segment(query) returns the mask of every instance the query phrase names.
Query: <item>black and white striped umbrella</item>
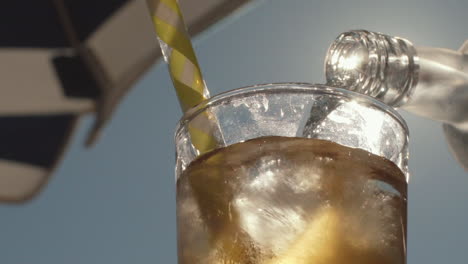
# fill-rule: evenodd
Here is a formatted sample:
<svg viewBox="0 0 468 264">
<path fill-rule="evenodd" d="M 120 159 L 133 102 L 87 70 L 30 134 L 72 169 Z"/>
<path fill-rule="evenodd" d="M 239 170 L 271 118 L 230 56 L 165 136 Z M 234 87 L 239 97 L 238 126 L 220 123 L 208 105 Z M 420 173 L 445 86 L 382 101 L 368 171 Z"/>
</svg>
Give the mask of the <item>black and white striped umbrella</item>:
<svg viewBox="0 0 468 264">
<path fill-rule="evenodd" d="M 77 119 L 84 114 L 95 114 L 96 120 L 86 143 L 92 144 L 122 98 L 132 86 L 161 56 L 145 1 L 141 0 L 30 0 L 26 1 L 4 0 L 0 5 L 0 187 L 0 202 L 23 202 L 35 196 L 45 184 L 65 152 L 67 144 L 74 130 Z M 191 34 L 200 33 L 251 0 L 181 0 L 180 4 Z"/>
</svg>

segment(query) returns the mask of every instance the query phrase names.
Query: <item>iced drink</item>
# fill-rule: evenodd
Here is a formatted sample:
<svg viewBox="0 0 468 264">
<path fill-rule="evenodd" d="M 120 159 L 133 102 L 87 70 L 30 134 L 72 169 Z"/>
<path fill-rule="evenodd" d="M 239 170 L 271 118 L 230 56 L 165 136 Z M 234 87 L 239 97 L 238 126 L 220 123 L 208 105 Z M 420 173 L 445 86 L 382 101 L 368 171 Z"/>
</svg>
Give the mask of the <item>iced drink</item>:
<svg viewBox="0 0 468 264">
<path fill-rule="evenodd" d="M 370 97 L 345 90 L 321 85 L 284 83 L 252 86 L 220 94 L 190 110 L 180 121 L 176 134 L 176 154 L 178 255 L 178 264 L 406 264 L 406 247 L 408 134 L 405 122 L 393 109 Z M 194 127 L 201 128 L 208 141 L 215 144 L 208 150 L 198 147 L 200 137 L 194 136 Z"/>
<path fill-rule="evenodd" d="M 351 148 L 325 140 L 292 137 L 266 136 L 238 143 L 203 154 L 191 162 L 179 177 L 177 183 L 177 207 L 179 264 L 380 264 L 403 264 L 406 260 L 406 210 L 407 186 L 405 176 L 396 164 L 386 159 L 357 148 Z"/>
</svg>

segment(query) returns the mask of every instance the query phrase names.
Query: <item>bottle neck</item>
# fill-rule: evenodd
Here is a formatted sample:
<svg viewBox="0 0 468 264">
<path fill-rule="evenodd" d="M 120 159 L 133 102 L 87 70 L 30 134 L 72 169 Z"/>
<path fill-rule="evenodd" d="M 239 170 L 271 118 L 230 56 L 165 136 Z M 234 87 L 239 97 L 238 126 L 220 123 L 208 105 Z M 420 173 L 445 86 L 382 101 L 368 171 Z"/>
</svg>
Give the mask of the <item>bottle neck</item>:
<svg viewBox="0 0 468 264">
<path fill-rule="evenodd" d="M 325 63 L 325 68 L 327 84 L 366 94 L 380 100 L 389 105 L 397 107 L 406 103 L 418 81 L 419 73 L 419 62 L 416 51 L 412 43 L 405 39 L 400 38 L 363 30 L 357 30 L 343 33 L 333 42 L 328 51 Z"/>
</svg>

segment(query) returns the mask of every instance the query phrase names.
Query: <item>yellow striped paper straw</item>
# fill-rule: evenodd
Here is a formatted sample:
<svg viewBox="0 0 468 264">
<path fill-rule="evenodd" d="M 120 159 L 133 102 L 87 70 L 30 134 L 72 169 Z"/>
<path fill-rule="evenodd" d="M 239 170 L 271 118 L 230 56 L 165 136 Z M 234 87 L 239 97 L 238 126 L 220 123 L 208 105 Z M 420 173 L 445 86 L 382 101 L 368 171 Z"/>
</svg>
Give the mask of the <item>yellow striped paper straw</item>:
<svg viewBox="0 0 468 264">
<path fill-rule="evenodd" d="M 164 58 L 168 65 L 170 74 L 183 112 L 210 97 L 204 81 L 197 59 L 184 23 L 182 14 L 176 0 L 146 0 L 155 28 Z M 194 119 L 189 126 L 189 133 L 191 137 L 193 145 L 202 153 L 206 152 L 215 148 L 218 145 L 213 133 L 217 132 L 216 121 L 211 114 L 207 113 Z"/>
</svg>

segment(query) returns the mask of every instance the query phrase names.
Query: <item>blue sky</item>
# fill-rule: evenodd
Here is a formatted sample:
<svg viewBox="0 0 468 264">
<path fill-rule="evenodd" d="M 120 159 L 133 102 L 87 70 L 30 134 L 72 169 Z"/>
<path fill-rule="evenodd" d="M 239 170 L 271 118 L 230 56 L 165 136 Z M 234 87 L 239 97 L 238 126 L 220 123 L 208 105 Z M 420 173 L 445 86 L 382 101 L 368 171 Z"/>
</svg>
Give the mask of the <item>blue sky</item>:
<svg viewBox="0 0 468 264">
<path fill-rule="evenodd" d="M 176 264 L 176 241 L 173 131 L 181 113 L 165 65 L 157 64 L 136 85 L 121 105 L 97 145 L 91 149 L 84 149 L 83 143 L 92 119 L 88 117 L 82 120 L 64 160 L 48 186 L 38 199 L 24 206 L 0 206 L 0 263 L 10 264 L 91 263 L 159 263 Z M 243 86 L 261 83 L 290 81 L 320 83 L 324 81 L 322 66 L 327 47 L 339 33 L 351 29 L 366 29 L 406 37 L 418 45 L 436 46 L 457 49 L 468 36 L 467 18 L 468 1 L 404 0 L 385 1 L 381 0 L 318 1 L 302 0 L 264 0 L 254 8 L 242 12 L 195 40 L 195 47 L 209 88 L 212 94 Z M 451 157 L 439 124 L 403 112 L 411 131 L 410 159 L 408 263 L 466 263 L 468 243 L 468 176 Z"/>
</svg>

